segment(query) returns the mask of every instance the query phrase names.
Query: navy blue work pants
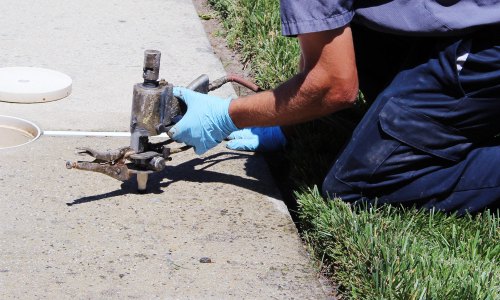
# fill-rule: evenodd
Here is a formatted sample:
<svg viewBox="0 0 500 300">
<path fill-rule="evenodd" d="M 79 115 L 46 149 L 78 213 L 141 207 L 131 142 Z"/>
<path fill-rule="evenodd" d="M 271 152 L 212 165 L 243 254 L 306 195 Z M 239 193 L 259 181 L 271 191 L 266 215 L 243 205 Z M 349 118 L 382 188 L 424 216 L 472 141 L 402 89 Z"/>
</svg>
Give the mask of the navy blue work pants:
<svg viewBox="0 0 500 300">
<path fill-rule="evenodd" d="M 498 137 L 500 130 L 500 39 L 497 30 L 485 30 L 479 33 L 461 37 L 441 38 L 402 37 L 384 34 L 353 26 L 359 76 L 361 89 L 369 100 L 375 99 L 370 108 L 355 130 L 349 142 L 339 156 L 323 183 L 323 193 L 332 198 L 339 197 L 348 202 L 359 202 L 398 203 L 414 205 L 450 212 L 475 212 L 485 208 L 497 206 L 500 199 L 500 145 Z M 461 50 L 470 46 L 470 52 L 461 71 L 457 71 L 457 57 Z"/>
</svg>

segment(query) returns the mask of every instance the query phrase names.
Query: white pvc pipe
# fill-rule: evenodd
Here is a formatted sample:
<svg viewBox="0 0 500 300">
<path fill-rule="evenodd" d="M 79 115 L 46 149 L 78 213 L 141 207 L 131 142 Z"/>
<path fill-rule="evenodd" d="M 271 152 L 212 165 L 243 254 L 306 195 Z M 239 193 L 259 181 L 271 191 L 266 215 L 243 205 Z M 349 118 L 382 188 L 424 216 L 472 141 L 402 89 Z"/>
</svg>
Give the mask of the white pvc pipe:
<svg viewBox="0 0 500 300">
<path fill-rule="evenodd" d="M 42 134 L 46 136 L 59 136 L 63 137 L 78 136 L 99 137 L 129 137 L 131 136 L 130 132 L 104 132 L 82 131 L 43 131 Z M 168 137 L 167 133 L 163 133 L 158 136 L 162 137 Z"/>
<path fill-rule="evenodd" d="M 65 137 L 74 136 L 79 136 L 100 137 L 130 137 L 130 132 L 101 132 L 79 131 L 43 131 L 43 135 L 48 136 L 61 136 Z"/>
</svg>

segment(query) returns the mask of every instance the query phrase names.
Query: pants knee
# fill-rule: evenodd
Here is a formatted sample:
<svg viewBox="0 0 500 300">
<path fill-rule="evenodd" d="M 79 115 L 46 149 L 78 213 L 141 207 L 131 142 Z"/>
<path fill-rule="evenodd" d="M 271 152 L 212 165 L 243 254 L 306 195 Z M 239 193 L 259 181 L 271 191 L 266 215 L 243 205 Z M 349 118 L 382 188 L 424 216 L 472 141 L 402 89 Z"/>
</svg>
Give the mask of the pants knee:
<svg viewBox="0 0 500 300">
<path fill-rule="evenodd" d="M 353 188 L 348 184 L 339 180 L 336 175 L 336 170 L 334 166 L 327 175 L 324 180 L 322 186 L 322 193 L 324 197 L 330 199 L 339 198 L 346 202 L 353 202 L 359 200 L 362 196 L 357 192 L 355 192 Z"/>
</svg>

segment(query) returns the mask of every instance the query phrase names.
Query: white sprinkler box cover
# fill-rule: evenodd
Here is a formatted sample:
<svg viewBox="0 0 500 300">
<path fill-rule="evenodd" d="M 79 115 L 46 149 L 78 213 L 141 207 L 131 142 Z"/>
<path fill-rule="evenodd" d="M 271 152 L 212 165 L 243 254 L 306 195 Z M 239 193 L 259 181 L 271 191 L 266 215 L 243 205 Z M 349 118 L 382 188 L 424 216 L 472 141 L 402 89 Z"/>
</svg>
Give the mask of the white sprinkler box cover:
<svg viewBox="0 0 500 300">
<path fill-rule="evenodd" d="M 4 68 L 0 68 L 0 101 L 19 103 L 35 103 L 53 101 L 66 97 L 71 94 L 72 84 L 72 79 L 67 75 L 57 71 L 42 68 L 26 67 L 8 67 Z"/>
</svg>

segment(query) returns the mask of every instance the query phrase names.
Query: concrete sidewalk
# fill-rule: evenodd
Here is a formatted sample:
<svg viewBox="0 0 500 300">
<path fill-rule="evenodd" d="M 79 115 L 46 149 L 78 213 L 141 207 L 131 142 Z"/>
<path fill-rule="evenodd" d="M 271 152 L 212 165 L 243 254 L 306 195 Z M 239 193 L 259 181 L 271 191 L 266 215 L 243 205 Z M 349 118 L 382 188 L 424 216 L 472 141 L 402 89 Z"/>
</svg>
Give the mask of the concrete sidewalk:
<svg viewBox="0 0 500 300">
<path fill-rule="evenodd" d="M 274 186 L 266 166 L 260 157 L 226 150 L 222 145 L 199 158 L 191 151 L 175 155 L 164 172 L 149 177 L 150 194 L 135 194 L 135 180 L 123 183 L 104 175 L 64 169 L 65 160 L 75 160 L 74 148 L 81 145 L 106 150 L 128 145 L 128 138 L 42 137 L 38 141 L 19 148 L 0 150 L 0 299 L 157 299 L 322 299 L 327 297 L 312 268 L 289 215 Z M 174 84 L 185 85 L 204 72 L 214 79 L 225 74 L 221 64 L 214 56 L 191 2 L 178 0 L 116 1 L 0 1 L 2 16 L 0 20 L 0 67 L 15 66 L 45 67 L 65 72 L 74 79 L 72 96 L 59 101 L 34 105 L 0 103 L 0 114 L 24 118 L 35 122 L 45 130 L 128 131 L 133 84 L 141 81 L 143 52 L 146 48 L 162 50 L 161 76 Z M 234 92 L 229 85 L 217 92 L 221 96 L 231 96 Z M 212 263 L 200 263 L 201 257 L 209 257 Z"/>
</svg>

